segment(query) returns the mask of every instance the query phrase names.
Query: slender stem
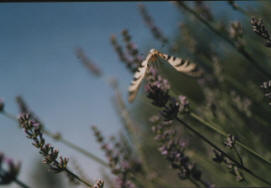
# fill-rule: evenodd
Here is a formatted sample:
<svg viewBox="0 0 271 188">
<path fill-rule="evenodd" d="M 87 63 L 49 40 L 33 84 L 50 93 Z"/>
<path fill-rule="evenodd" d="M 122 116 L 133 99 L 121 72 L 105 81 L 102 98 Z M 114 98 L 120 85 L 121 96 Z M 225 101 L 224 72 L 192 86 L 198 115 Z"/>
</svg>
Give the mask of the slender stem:
<svg viewBox="0 0 271 188">
<path fill-rule="evenodd" d="M 249 63 L 257 69 L 258 69 L 258 71 L 263 73 L 266 77 L 271 77 L 271 74 L 265 70 L 265 69 L 258 65 L 260 64 L 251 56 L 250 55 L 244 48 L 238 48 L 232 40 L 231 40 L 226 36 L 221 33 L 220 32 L 220 31 L 213 27 L 209 22 L 199 15 L 199 14 L 184 3 L 180 1 L 178 1 L 178 5 L 182 6 L 183 8 L 194 16 L 206 26 L 213 32 L 221 38 L 228 43 L 234 48 L 247 59 Z"/>
<path fill-rule="evenodd" d="M 190 179 L 191 183 L 195 185 L 195 186 L 200 188 L 200 185 L 194 180 L 190 177 L 189 176 L 189 181 Z"/>
<path fill-rule="evenodd" d="M 194 118 L 200 122 L 204 125 L 208 127 L 214 131 L 225 137 L 229 136 L 228 135 L 227 133 L 219 129 L 215 126 L 208 122 L 204 120 L 192 112 L 189 114 Z M 240 142 L 241 141 L 236 140 L 236 144 L 238 145 L 253 155 L 258 158 L 262 161 L 269 165 L 271 168 L 271 162 L 269 161 L 259 154 L 252 149 Z"/>
<path fill-rule="evenodd" d="M 234 145 L 233 148 L 237 155 L 240 161 L 241 165 L 243 165 L 244 167 L 243 161 L 240 154 L 239 153 L 236 147 Z"/>
<path fill-rule="evenodd" d="M 231 5 L 230 5 L 233 9 L 234 10 L 238 11 L 243 14 L 247 16 L 250 16 L 250 13 L 246 10 L 236 5 L 235 7 Z"/>
<path fill-rule="evenodd" d="M 228 158 L 237 165 L 237 167 L 241 168 L 242 169 L 254 177 L 263 182 L 267 184 L 267 185 L 271 185 L 271 182 L 269 182 L 261 177 L 253 173 L 252 171 L 245 167 L 236 160 L 222 150 L 208 139 L 205 137 L 200 133 L 196 130 L 190 126 L 182 120 L 177 117 L 176 118 L 177 122 L 178 121 L 185 126 L 185 127 L 191 131 L 204 141 L 211 146 Z"/>
<path fill-rule="evenodd" d="M 14 182 L 18 185 L 23 188 L 29 188 L 31 187 L 27 185 L 20 180 L 16 178 L 12 181 Z M 5 170 L 3 169 L 0 170 L 5 173 Z M 0 172 L 0 177 L 3 177 L 1 174 Z"/>
<path fill-rule="evenodd" d="M 1 113 L 8 118 L 17 122 L 17 117 L 14 115 L 8 112 L 4 111 L 1 112 Z"/>
<path fill-rule="evenodd" d="M 17 179 L 14 180 L 15 183 L 23 188 L 29 188 L 31 187 L 27 185 L 21 181 Z"/>
<path fill-rule="evenodd" d="M 91 188 L 94 187 L 92 185 L 85 180 L 81 178 L 77 175 L 75 174 L 71 171 L 66 168 L 65 171 L 66 172 L 70 175 L 78 180 L 83 183 L 87 186 Z"/>
<path fill-rule="evenodd" d="M 104 161 L 95 155 L 89 152 L 77 145 L 76 145 L 68 140 L 67 140 L 61 136 L 59 135 L 54 134 L 51 132 L 45 129 L 43 131 L 46 135 L 51 137 L 57 141 L 58 141 L 71 148 L 77 151 L 94 160 L 100 164 L 106 167 L 108 167 L 108 164 Z"/>
<path fill-rule="evenodd" d="M 108 167 L 108 164 L 104 161 L 95 155 L 89 152 L 77 145 L 76 145 L 62 137 L 62 136 L 55 134 L 44 128 L 43 128 L 42 132 L 46 135 L 52 138 L 56 141 L 58 141 L 71 148 L 83 154 L 89 158 L 93 160 L 106 167 Z M 8 118 L 17 122 L 17 117 L 14 115 L 5 111 L 3 111 L 2 114 Z"/>
</svg>

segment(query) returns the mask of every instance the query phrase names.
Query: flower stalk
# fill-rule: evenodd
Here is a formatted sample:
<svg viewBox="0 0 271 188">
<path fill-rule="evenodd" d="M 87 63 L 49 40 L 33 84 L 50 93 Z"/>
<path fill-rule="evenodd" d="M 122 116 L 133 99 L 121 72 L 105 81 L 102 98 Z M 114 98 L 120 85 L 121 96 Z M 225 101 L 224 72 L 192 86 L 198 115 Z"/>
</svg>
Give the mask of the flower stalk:
<svg viewBox="0 0 271 188">
<path fill-rule="evenodd" d="M 32 119 L 31 118 L 29 114 L 21 114 L 18 119 L 18 121 L 20 125 L 24 130 L 28 138 L 32 140 L 32 144 L 37 148 L 39 149 L 39 153 L 44 156 L 43 163 L 47 164 L 52 171 L 56 173 L 64 172 L 64 171 L 70 176 L 76 179 L 91 188 L 93 186 L 75 174 L 67 168 L 68 163 L 69 159 L 65 157 L 60 156 L 58 150 L 54 149 L 54 147 L 47 143 L 46 142 L 44 138 L 42 133 L 40 124 Z"/>
</svg>

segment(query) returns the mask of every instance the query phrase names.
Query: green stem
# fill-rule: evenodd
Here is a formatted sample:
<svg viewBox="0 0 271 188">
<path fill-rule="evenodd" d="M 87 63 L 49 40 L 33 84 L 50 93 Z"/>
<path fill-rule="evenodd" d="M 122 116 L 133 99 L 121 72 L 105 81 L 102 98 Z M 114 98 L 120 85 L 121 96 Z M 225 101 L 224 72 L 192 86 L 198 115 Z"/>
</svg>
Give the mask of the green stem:
<svg viewBox="0 0 271 188">
<path fill-rule="evenodd" d="M 76 145 L 62 137 L 62 136 L 55 134 L 44 128 L 43 129 L 43 133 L 48 136 L 52 138 L 56 141 L 60 142 L 69 147 L 83 154 L 89 158 L 97 162 L 105 167 L 109 167 L 107 163 L 98 157 L 82 148 L 81 147 Z M 3 111 L 2 114 L 8 118 L 17 122 L 17 117 L 14 115 L 5 111 Z"/>
<path fill-rule="evenodd" d="M 23 188 L 30 188 L 30 187 L 21 181 L 17 179 L 14 180 L 15 183 Z"/>
<path fill-rule="evenodd" d="M 244 167 L 243 161 L 240 154 L 234 144 L 233 148 L 235 152 L 236 153 L 238 158 L 239 158 L 241 165 L 243 165 Z"/>
<path fill-rule="evenodd" d="M 14 115 L 8 112 L 4 111 L 2 111 L 2 114 L 8 118 L 17 122 L 17 117 Z"/>
<path fill-rule="evenodd" d="M 234 7 L 231 5 L 229 5 L 233 8 L 231 9 L 238 11 L 243 14 L 247 16 L 251 16 L 249 13 L 249 12 L 242 8 L 236 5 L 236 7 Z"/>
<path fill-rule="evenodd" d="M 260 64 L 251 56 L 250 55 L 246 50 L 242 48 L 238 48 L 232 40 L 231 40 L 226 36 L 221 33 L 220 32 L 220 31 L 213 27 L 209 22 L 199 15 L 199 14 L 184 3 L 180 1 L 178 1 L 178 5 L 182 6 L 183 8 L 194 16 L 208 28 L 218 36 L 221 38 L 229 44 L 234 48 L 247 59 L 249 63 L 257 69 L 258 69 L 258 71 L 263 73 L 265 76 L 270 78 L 271 76 L 271 74 L 265 70 L 265 69 L 258 65 Z"/>
<path fill-rule="evenodd" d="M 66 168 L 65 171 L 67 173 L 78 180 L 79 181 L 83 183 L 90 188 L 94 187 L 93 186 L 85 180 L 81 178 L 77 175 L 75 174 L 71 171 Z"/>
<path fill-rule="evenodd" d="M 271 182 L 269 182 L 261 177 L 253 173 L 252 171 L 245 167 L 229 155 L 225 152 L 222 150 L 208 139 L 205 137 L 199 132 L 190 126 L 182 120 L 177 117 L 176 116 L 176 120 L 180 122 L 182 124 L 188 129 L 195 134 L 204 141 L 211 146 L 228 158 L 237 165 L 237 167 L 241 168 L 242 169 L 254 177 L 263 182 L 267 184 L 267 185 L 271 185 Z"/>
<path fill-rule="evenodd" d="M 191 183 L 195 185 L 196 187 L 200 188 L 201 186 L 194 180 L 190 177 L 187 179 L 189 179 Z"/>
<path fill-rule="evenodd" d="M 192 112 L 191 111 L 190 116 L 191 116 L 204 125 L 208 127 L 217 133 L 218 133 L 223 136 L 226 137 L 230 135 L 225 132 L 215 127 L 215 126 L 208 122 L 204 120 Z M 238 145 L 250 153 L 258 158 L 262 161 L 269 165 L 270 166 L 271 166 L 271 162 L 267 160 L 262 156 L 256 152 L 252 149 L 240 142 L 241 141 L 236 140 L 236 144 Z"/>
</svg>

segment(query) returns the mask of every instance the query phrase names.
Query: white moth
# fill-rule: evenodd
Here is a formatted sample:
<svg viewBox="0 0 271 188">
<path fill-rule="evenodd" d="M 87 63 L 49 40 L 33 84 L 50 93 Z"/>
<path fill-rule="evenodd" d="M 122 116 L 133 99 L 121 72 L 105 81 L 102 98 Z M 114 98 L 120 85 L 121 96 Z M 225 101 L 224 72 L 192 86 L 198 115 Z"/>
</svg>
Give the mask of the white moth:
<svg viewBox="0 0 271 188">
<path fill-rule="evenodd" d="M 138 69 L 135 73 L 132 81 L 128 90 L 129 92 L 129 96 L 128 100 L 130 103 L 133 102 L 136 96 L 140 86 L 146 74 L 150 64 L 160 60 L 163 60 L 167 62 L 176 70 L 190 76 L 197 77 L 201 75 L 202 71 L 197 68 L 196 64 L 192 63 L 188 60 L 186 60 L 165 54 L 162 53 L 154 49 L 151 49 L 148 55 L 144 61 L 143 61 Z"/>
</svg>

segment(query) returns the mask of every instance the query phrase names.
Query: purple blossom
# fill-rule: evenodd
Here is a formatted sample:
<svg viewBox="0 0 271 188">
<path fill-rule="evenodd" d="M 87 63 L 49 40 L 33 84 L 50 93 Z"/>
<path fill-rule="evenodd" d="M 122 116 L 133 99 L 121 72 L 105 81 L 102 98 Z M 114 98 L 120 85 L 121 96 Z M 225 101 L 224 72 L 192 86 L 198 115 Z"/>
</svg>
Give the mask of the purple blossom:
<svg viewBox="0 0 271 188">
<path fill-rule="evenodd" d="M 117 176 L 116 181 L 116 187 L 119 188 L 127 187 L 128 188 L 134 188 L 136 187 L 134 183 L 129 178 L 131 174 L 141 171 L 141 163 L 138 161 L 132 158 L 127 151 L 127 150 L 121 143 L 116 141 L 115 137 L 111 137 L 110 142 L 110 144 L 106 142 L 100 131 L 98 130 L 96 126 L 91 126 L 97 141 L 101 144 L 101 147 L 104 151 L 107 158 L 109 162 L 109 167 L 111 168 L 111 172 L 115 175 Z"/>
<path fill-rule="evenodd" d="M 4 100 L 0 98 L 0 112 L 3 112 L 4 110 L 4 105 L 5 107 L 4 103 Z"/>
<path fill-rule="evenodd" d="M 17 177 L 20 171 L 21 165 L 21 163 L 20 162 L 16 163 L 13 161 L 13 159 L 5 157 L 3 153 L 0 153 L 0 185 L 6 185 L 11 183 L 16 180 Z M 3 164 L 6 164 L 7 168 L 6 170 L 6 167 L 5 169 Z"/>
<path fill-rule="evenodd" d="M 68 162 L 68 158 L 63 158 L 61 155 L 58 159 L 59 153 L 59 151 L 49 144 L 46 143 L 44 138 L 42 132 L 40 124 L 33 119 L 32 120 L 30 114 L 25 114 L 23 113 L 19 115 L 18 121 L 20 125 L 24 130 L 27 136 L 27 138 L 31 139 L 33 141 L 32 143 L 35 147 L 39 149 L 40 153 L 44 156 L 43 162 L 49 165 L 50 169 L 57 173 L 65 170 L 67 166 Z"/>
</svg>

